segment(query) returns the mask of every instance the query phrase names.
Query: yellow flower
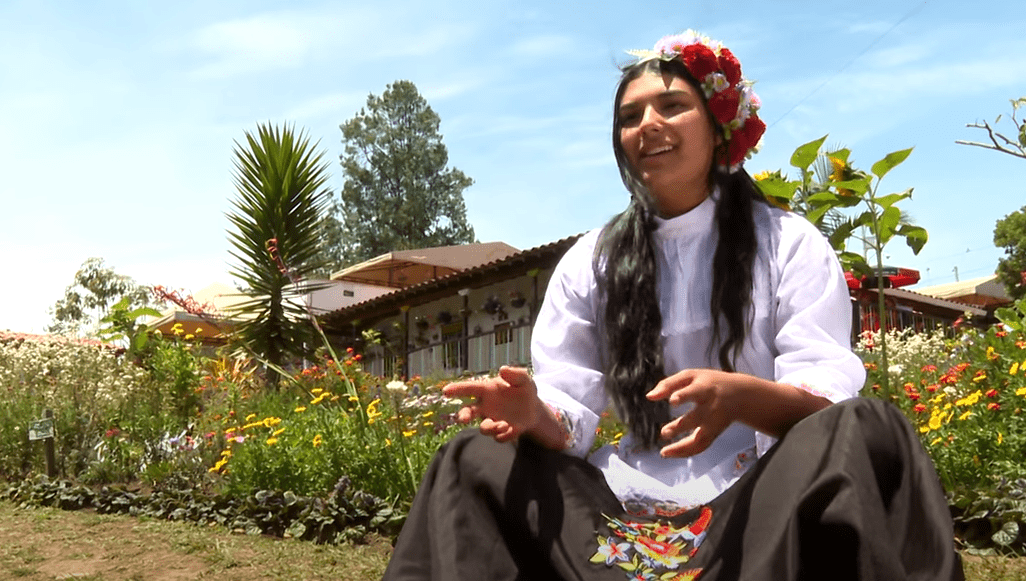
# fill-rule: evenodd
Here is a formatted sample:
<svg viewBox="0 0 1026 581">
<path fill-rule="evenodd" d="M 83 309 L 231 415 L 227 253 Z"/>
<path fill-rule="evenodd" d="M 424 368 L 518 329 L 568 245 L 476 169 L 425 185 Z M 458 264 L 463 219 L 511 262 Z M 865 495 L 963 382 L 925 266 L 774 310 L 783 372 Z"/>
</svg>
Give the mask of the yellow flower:
<svg viewBox="0 0 1026 581">
<path fill-rule="evenodd" d="M 272 436 L 278 436 L 285 431 L 285 428 L 281 428 L 273 432 Z"/>
<path fill-rule="evenodd" d="M 430 427 L 434 425 L 430 422 L 423 422 L 422 425 L 426 427 Z"/>
<path fill-rule="evenodd" d="M 313 446 L 316 447 L 320 446 L 322 444 L 323 440 L 322 436 L 320 434 L 316 434 L 312 441 Z"/>
<path fill-rule="evenodd" d="M 1003 443 L 1003 436 L 1001 432 L 998 432 L 997 440 L 997 444 L 1000 445 Z"/>
<path fill-rule="evenodd" d="M 420 416 L 423 418 L 428 418 L 434 415 L 434 412 L 432 411 L 427 411 Z"/>
<path fill-rule="evenodd" d="M 417 430 L 411 430 L 407 431 L 403 431 L 402 434 L 403 436 L 408 438 L 413 436 L 417 434 Z"/>
<path fill-rule="evenodd" d="M 306 411 L 307 408 L 304 406 L 299 406 L 295 408 L 294 412 L 297 413 L 301 413 L 305 411 Z"/>
<path fill-rule="evenodd" d="M 974 415 L 972 410 L 968 410 L 959 416 L 959 421 L 962 421 Z"/>
<path fill-rule="evenodd" d="M 322 388 L 313 388 L 315 389 L 311 389 L 311 393 L 315 395 L 315 396 L 319 394 L 324 391 Z"/>
<path fill-rule="evenodd" d="M 348 396 L 348 401 L 354 403 L 359 403 L 359 401 L 360 401 L 358 397 L 353 395 L 349 395 L 351 396 Z"/>
<path fill-rule="evenodd" d="M 278 442 L 278 438 L 273 437 L 266 439 L 266 443 L 268 446 L 272 446 Z"/>
<path fill-rule="evenodd" d="M 251 413 L 245 417 L 245 421 L 248 422 L 249 422 L 255 418 L 256 416 L 256 414 L 255 413 Z"/>
<path fill-rule="evenodd" d="M 387 438 L 386 439 L 385 441 L 387 446 L 391 446 L 392 444 L 391 440 Z"/>
<path fill-rule="evenodd" d="M 937 430 L 941 428 L 943 424 L 942 423 L 942 415 L 932 415 L 929 421 L 929 426 L 931 430 Z"/>
<path fill-rule="evenodd" d="M 771 172 L 767 170 L 762 170 L 764 171 L 759 172 L 752 176 L 754 180 L 758 181 L 762 181 L 771 177 L 772 176 Z"/>
<path fill-rule="evenodd" d="M 1018 362 L 1014 362 L 1010 368 L 1009 370 L 1009 374 L 1012 375 L 1016 375 L 1018 370 L 1019 370 L 1019 364 Z"/>
<path fill-rule="evenodd" d="M 270 416 L 272 417 L 265 418 L 262 422 L 265 427 L 270 428 L 276 426 L 281 423 L 281 419 L 276 417 Z"/>
<path fill-rule="evenodd" d="M 1026 395 L 1026 387 L 1023 387 L 1016 390 L 1015 394 L 1021 396 Z"/>
<path fill-rule="evenodd" d="M 183 325 L 180 323 L 176 323 L 172 326 L 171 330 L 174 335 L 180 335 L 184 333 Z"/>
<path fill-rule="evenodd" d="M 988 346 L 986 351 L 986 355 L 987 359 L 992 360 L 994 360 L 998 358 L 998 356 L 995 352 L 993 346 Z"/>
<path fill-rule="evenodd" d="M 937 438 L 931 441 L 930 444 L 932 446 L 937 444 L 943 440 L 943 437 L 937 437 Z"/>
<path fill-rule="evenodd" d="M 192 334 L 186 334 L 184 338 L 186 340 L 190 340 L 194 339 L 194 335 Z"/>
<path fill-rule="evenodd" d="M 981 391 L 978 390 L 962 399 L 956 401 L 955 404 L 959 406 L 967 406 L 976 404 L 983 395 Z"/>
<path fill-rule="evenodd" d="M 979 370 L 972 379 L 973 382 L 977 382 L 977 383 L 986 379 L 987 375 L 985 371 L 981 370 Z"/>
</svg>

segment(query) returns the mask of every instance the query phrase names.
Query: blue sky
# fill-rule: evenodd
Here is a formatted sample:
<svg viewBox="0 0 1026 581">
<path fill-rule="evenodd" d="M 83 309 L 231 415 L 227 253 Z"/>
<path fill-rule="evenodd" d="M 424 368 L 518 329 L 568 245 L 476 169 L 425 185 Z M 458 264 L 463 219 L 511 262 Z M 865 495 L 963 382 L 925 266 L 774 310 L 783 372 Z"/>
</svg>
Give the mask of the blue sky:
<svg viewBox="0 0 1026 581">
<path fill-rule="evenodd" d="M 180 2 L 0 0 L 0 198 L 0 229 L 6 274 L 0 289 L 0 329 L 40 333 L 49 320 L 48 312 L 85 259 L 96 256 L 135 281 L 194 291 L 216 280 L 230 283 L 226 217 L 234 193 L 231 174 L 232 146 L 260 122 L 292 123 L 309 134 L 330 162 L 332 190 L 342 187 L 340 125 L 397 78 L 412 80 L 439 116 L 451 163 L 476 181 L 465 193 L 468 216 L 479 239 L 530 248 L 599 226 L 627 203 L 609 147 L 611 99 L 624 49 L 650 48 L 659 37 L 692 27 L 722 41 L 739 57 L 763 102 L 762 117 L 769 126 L 762 151 L 745 166 L 751 171 L 784 168 L 794 147 L 829 133 L 827 144 L 851 147 L 856 166 L 866 168 L 892 150 L 916 147 L 909 159 L 882 182 L 886 191 L 915 190 L 904 207 L 931 237 L 918 257 L 897 240 L 888 246 L 886 263 L 920 269 L 925 286 L 969 278 L 990 275 L 1003 253 L 992 244 L 994 222 L 1026 204 L 1021 178 L 1026 161 L 954 142 L 984 137 L 964 125 L 1010 112 L 1009 100 L 1026 94 L 1026 20 L 1018 0 L 972 2 L 918 0 L 731 2 L 465 2 L 274 2 L 266 1 Z"/>
</svg>

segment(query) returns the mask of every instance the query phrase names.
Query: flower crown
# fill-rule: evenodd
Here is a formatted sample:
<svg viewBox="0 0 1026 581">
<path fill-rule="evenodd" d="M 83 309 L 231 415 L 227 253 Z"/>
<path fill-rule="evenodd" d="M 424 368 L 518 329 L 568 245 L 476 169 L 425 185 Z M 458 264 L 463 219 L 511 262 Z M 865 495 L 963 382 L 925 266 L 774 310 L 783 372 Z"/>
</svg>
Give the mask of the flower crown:
<svg viewBox="0 0 1026 581">
<path fill-rule="evenodd" d="M 627 53 L 639 58 L 635 65 L 654 59 L 666 61 L 679 60 L 700 84 L 710 111 L 722 127 L 723 137 L 728 142 L 727 161 L 719 164 L 730 173 L 738 171 L 745 160 L 758 150 L 766 125 L 757 115 L 761 102 L 752 87 L 753 83 L 742 76 L 740 63 L 731 51 L 718 42 L 689 29 L 683 33 L 664 37 L 657 42 L 652 50 L 631 50 Z"/>
</svg>

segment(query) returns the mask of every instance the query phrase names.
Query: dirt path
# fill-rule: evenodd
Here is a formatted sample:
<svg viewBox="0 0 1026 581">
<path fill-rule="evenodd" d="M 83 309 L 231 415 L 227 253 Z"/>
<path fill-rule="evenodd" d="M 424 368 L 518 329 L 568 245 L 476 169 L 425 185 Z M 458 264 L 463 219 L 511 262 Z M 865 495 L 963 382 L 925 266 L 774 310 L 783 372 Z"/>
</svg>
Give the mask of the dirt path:
<svg viewBox="0 0 1026 581">
<path fill-rule="evenodd" d="M 221 528 L 206 528 L 186 523 L 174 523 L 124 516 L 100 515 L 87 511 L 64 511 L 42 508 L 21 508 L 0 500 L 0 579 L 45 580 L 62 579 L 127 581 L 183 581 L 197 579 L 216 579 L 220 581 L 267 579 L 295 580 L 322 579 L 361 581 L 380 579 L 389 551 L 388 543 L 380 540 L 365 546 L 328 547 L 304 542 L 232 534 Z"/>
</svg>

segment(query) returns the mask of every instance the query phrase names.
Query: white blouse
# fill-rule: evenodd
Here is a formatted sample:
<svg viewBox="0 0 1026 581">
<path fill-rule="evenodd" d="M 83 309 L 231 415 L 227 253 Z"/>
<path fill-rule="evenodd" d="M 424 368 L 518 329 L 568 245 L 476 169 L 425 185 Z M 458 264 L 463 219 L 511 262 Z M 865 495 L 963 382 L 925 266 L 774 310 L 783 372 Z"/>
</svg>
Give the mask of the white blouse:
<svg viewBox="0 0 1026 581">
<path fill-rule="evenodd" d="M 737 371 L 796 386 L 835 402 L 855 396 L 866 378 L 862 362 L 850 349 L 851 307 L 847 287 L 834 251 L 818 230 L 801 216 L 760 203 L 753 204 L 757 238 L 757 253 L 753 269 L 751 330 L 736 360 Z M 591 261 L 600 230 L 587 233 L 567 252 L 553 272 L 532 336 L 532 360 L 540 398 L 558 411 L 571 430 L 569 452 L 584 458 L 592 446 L 599 419 L 609 402 L 603 388 L 602 299 L 597 287 Z M 628 433 L 617 446 L 605 445 L 587 458 L 603 472 L 611 489 L 628 508 L 651 514 L 653 505 L 671 512 L 709 502 L 735 482 L 754 461 L 773 445 L 776 439 L 735 421 L 706 451 L 689 458 L 662 458 L 657 449 L 637 449 Z M 664 360 L 667 376 L 687 368 L 719 368 L 715 349 L 709 348 L 712 337 L 711 297 L 712 261 L 719 235 L 714 216 L 717 195 L 712 195 L 693 210 L 669 220 L 660 219 L 652 240 L 657 250 L 659 303 L 663 321 Z M 675 417 L 686 411 L 682 405 L 670 410 Z"/>
</svg>

